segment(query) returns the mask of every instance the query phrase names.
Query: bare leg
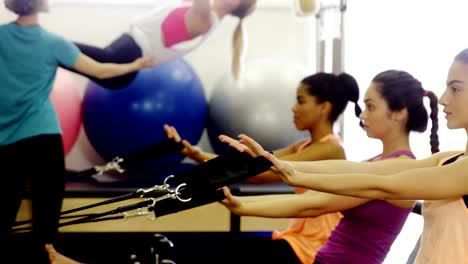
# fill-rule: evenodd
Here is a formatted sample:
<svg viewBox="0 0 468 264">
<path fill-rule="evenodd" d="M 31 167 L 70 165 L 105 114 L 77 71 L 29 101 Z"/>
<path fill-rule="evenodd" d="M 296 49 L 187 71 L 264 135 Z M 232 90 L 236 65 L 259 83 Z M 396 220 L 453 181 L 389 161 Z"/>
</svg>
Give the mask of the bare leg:
<svg viewBox="0 0 468 264">
<path fill-rule="evenodd" d="M 67 257 L 56 251 L 52 244 L 48 244 L 46 245 L 45 246 L 46 250 L 49 256 L 50 263 L 53 264 L 84 264 Z"/>
</svg>

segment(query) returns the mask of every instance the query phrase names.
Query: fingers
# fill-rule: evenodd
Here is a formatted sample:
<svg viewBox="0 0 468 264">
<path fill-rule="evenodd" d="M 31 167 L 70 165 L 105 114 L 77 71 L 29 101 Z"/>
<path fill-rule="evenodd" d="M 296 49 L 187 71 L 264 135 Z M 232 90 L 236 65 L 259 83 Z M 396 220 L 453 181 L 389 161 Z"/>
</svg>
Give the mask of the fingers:
<svg viewBox="0 0 468 264">
<path fill-rule="evenodd" d="M 174 126 L 172 126 L 165 124 L 164 127 L 164 129 L 168 138 L 168 139 L 172 139 L 177 142 L 180 142 L 181 140 L 181 138 L 176 129 Z"/>
<path fill-rule="evenodd" d="M 233 139 L 230 137 L 226 135 L 220 135 L 218 138 L 221 142 L 229 144 L 231 142 L 235 141 L 237 140 Z"/>
<path fill-rule="evenodd" d="M 176 129 L 174 126 L 170 126 L 170 130 L 172 135 L 173 135 L 173 137 L 176 142 L 180 142 L 181 140 L 181 138 Z"/>
<path fill-rule="evenodd" d="M 182 140 L 182 143 L 184 147 L 191 150 L 195 150 L 195 149 L 191 143 L 187 140 L 183 139 L 185 140 Z"/>
<path fill-rule="evenodd" d="M 172 139 L 173 137 L 172 133 L 170 131 L 170 126 L 166 124 L 165 123 L 163 127 L 168 139 Z"/>
<path fill-rule="evenodd" d="M 239 134 L 240 142 L 245 145 L 250 149 L 259 155 L 262 155 L 265 151 L 262 146 L 253 139 L 250 137 L 244 134 L 241 134 L 240 136 Z"/>
<path fill-rule="evenodd" d="M 46 249 L 49 259 L 49 260 L 51 263 L 55 263 L 56 257 L 57 252 L 56 251 L 54 247 L 50 244 L 46 244 L 45 247 L 45 251 Z"/>
<path fill-rule="evenodd" d="M 226 187 L 222 187 L 223 192 L 225 196 L 225 199 L 221 200 L 220 203 L 227 207 L 230 207 L 232 204 L 232 200 L 233 198 L 231 193 L 230 192 L 229 188 L 225 186 Z"/>
<path fill-rule="evenodd" d="M 233 148 L 234 148 L 240 152 L 242 152 L 246 151 L 247 148 L 243 145 L 241 144 L 236 140 L 228 136 L 224 135 L 221 135 L 218 137 L 220 141 L 227 144 Z"/>
<path fill-rule="evenodd" d="M 242 138 L 241 140 L 237 140 L 225 135 L 220 135 L 219 137 L 220 141 L 227 144 L 233 148 L 234 148 L 240 152 L 245 152 L 252 156 L 252 157 L 256 157 L 259 156 L 261 152 L 256 152 L 255 149 L 252 150 L 249 145 L 244 144 L 242 141 Z"/>
<path fill-rule="evenodd" d="M 264 157 L 272 163 L 273 163 L 274 166 L 276 166 L 280 165 L 281 162 L 272 154 L 268 152 L 264 152 L 263 155 Z"/>
<path fill-rule="evenodd" d="M 223 192 L 227 199 L 228 197 L 228 199 L 232 198 L 232 193 L 231 195 L 230 190 L 227 186 L 223 186 L 225 187 L 222 187 Z"/>
<path fill-rule="evenodd" d="M 282 172 L 282 170 L 284 167 L 283 161 L 282 161 L 279 159 L 273 154 L 265 151 L 263 154 L 263 156 L 273 164 L 272 170 L 273 169 L 274 169 L 278 170 Z"/>
</svg>

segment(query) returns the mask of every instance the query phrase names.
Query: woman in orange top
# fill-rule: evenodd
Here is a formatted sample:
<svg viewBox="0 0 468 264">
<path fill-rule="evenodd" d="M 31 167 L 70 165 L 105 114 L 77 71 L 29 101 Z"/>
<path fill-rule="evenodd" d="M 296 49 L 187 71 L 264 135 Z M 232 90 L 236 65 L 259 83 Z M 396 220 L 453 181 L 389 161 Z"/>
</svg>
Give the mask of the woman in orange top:
<svg viewBox="0 0 468 264">
<path fill-rule="evenodd" d="M 310 134 L 310 138 L 302 140 L 283 149 L 274 151 L 275 155 L 291 161 L 307 161 L 331 159 L 345 159 L 345 153 L 340 140 L 333 132 L 333 124 L 343 112 L 348 102 L 357 102 L 359 97 L 359 89 L 357 83 L 353 77 L 347 74 L 336 75 L 325 73 L 319 73 L 303 78 L 297 89 L 297 101 L 292 109 L 294 116 L 294 122 L 298 130 L 307 130 Z M 243 247 L 235 251 L 239 255 L 243 255 L 249 241 L 253 241 L 255 245 L 255 255 L 261 255 L 264 262 L 287 263 L 312 263 L 316 252 L 327 240 L 331 232 L 342 217 L 339 212 L 333 212 L 319 217 L 311 218 L 291 219 L 289 225 L 286 230 L 273 233 L 273 237 L 257 237 L 252 240 L 242 239 L 239 244 L 234 242 L 228 246 L 223 247 L 219 250 L 212 250 L 203 257 L 203 263 L 221 263 L 216 254 L 221 258 L 226 259 L 228 255 L 225 255 L 222 248 L 226 248 L 231 251 L 234 244 Z M 203 152 L 192 146 L 188 141 L 184 140 L 185 149 L 181 153 L 198 162 L 206 161 L 217 155 Z M 281 178 L 273 173 L 267 172 L 248 179 L 250 183 L 258 184 L 282 182 Z M 171 139 L 181 140 L 174 127 L 165 126 L 166 132 Z M 252 257 L 246 257 L 242 262 L 246 264 L 249 259 L 253 261 Z M 359 115 L 360 109 L 356 103 L 356 113 Z M 296 188 L 297 194 L 306 190 Z M 276 254 L 270 254 L 273 250 Z M 266 257 L 272 257 L 271 261 Z"/>
</svg>

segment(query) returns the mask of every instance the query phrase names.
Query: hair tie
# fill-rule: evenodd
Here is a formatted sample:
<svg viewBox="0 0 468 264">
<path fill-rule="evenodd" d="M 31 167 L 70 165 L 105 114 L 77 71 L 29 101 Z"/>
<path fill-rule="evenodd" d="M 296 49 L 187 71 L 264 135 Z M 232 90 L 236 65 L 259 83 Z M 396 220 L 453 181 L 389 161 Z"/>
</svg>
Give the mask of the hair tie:
<svg viewBox="0 0 468 264">
<path fill-rule="evenodd" d="M 424 94 L 422 95 L 427 96 L 428 96 L 428 91 L 426 90 L 424 90 Z"/>
</svg>

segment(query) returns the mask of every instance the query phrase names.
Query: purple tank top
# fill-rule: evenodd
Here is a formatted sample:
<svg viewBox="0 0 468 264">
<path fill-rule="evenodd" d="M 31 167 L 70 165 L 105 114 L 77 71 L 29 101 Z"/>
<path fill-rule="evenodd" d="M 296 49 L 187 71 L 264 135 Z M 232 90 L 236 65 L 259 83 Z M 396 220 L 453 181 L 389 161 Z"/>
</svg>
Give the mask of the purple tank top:
<svg viewBox="0 0 468 264">
<path fill-rule="evenodd" d="M 377 200 L 373 200 L 351 209 L 342 212 L 343 217 L 332 233 L 327 242 L 319 251 L 316 256 L 316 261 L 328 264 L 379 264 L 383 262 L 392 244 L 400 232 L 412 208 L 401 208 L 393 205 L 385 201 Z M 403 155 L 415 158 L 413 154 L 409 151 L 399 151 L 380 159 L 380 155 L 368 160 L 369 161 L 374 161 L 379 158 L 379 160 L 397 157 Z"/>
</svg>

